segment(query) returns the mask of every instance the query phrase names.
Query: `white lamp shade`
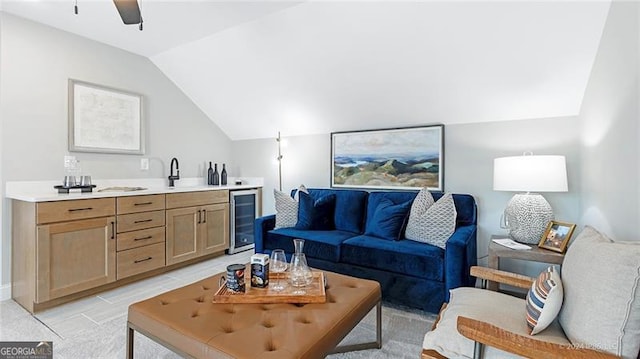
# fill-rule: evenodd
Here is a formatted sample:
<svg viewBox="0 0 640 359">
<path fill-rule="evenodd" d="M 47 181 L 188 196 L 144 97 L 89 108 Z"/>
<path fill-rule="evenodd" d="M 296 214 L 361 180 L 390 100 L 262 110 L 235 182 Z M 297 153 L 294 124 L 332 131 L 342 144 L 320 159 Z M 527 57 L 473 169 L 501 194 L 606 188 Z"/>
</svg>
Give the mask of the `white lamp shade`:
<svg viewBox="0 0 640 359">
<path fill-rule="evenodd" d="M 532 192 L 564 192 L 568 191 L 566 165 L 565 156 L 547 155 L 542 156 L 532 155 L 524 155 L 522 156 L 503 157 L 494 159 L 493 189 L 497 191 Z"/>
</svg>

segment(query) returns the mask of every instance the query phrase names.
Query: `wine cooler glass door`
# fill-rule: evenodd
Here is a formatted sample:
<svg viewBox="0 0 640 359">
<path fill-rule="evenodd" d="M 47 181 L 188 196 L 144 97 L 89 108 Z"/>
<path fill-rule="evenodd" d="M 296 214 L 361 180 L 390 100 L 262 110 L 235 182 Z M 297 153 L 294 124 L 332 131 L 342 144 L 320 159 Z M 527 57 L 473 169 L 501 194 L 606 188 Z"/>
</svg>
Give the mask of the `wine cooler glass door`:
<svg viewBox="0 0 640 359">
<path fill-rule="evenodd" d="M 243 190 L 241 191 L 230 191 L 231 196 L 230 200 L 231 204 L 230 229 L 230 244 L 229 253 L 231 254 L 254 248 L 254 222 L 258 214 L 257 202 L 258 190 Z"/>
</svg>

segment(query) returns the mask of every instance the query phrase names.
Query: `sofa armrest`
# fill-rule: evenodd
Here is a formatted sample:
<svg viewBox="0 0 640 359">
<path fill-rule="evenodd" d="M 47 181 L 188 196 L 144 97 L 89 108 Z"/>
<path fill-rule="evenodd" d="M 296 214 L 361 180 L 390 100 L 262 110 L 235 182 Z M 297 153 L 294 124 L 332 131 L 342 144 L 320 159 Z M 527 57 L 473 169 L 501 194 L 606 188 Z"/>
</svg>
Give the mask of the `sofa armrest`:
<svg viewBox="0 0 640 359">
<path fill-rule="evenodd" d="M 471 274 L 477 278 L 509 285 L 525 289 L 530 289 L 533 282 L 535 278 L 530 277 L 518 274 L 485 267 L 475 266 L 471 268 Z"/>
<path fill-rule="evenodd" d="M 254 235 L 255 253 L 264 253 L 264 241 L 267 237 L 267 232 L 275 228 L 275 215 L 268 215 L 255 219 L 254 226 Z"/>
<path fill-rule="evenodd" d="M 445 289 L 445 301 L 449 301 L 449 290 L 464 286 L 475 286 L 475 278 L 470 275 L 471 267 L 477 264 L 477 225 L 467 225 L 458 227 L 446 243 L 444 263 Z"/>
<path fill-rule="evenodd" d="M 541 341 L 529 336 L 525 336 L 515 333 L 510 332 L 494 325 L 463 316 L 459 316 L 457 320 L 457 329 L 460 334 L 474 341 L 497 348 L 498 349 L 522 356 L 536 358 L 571 358 L 614 359 L 619 357 L 613 354 L 603 352 L 587 348 Z"/>
</svg>

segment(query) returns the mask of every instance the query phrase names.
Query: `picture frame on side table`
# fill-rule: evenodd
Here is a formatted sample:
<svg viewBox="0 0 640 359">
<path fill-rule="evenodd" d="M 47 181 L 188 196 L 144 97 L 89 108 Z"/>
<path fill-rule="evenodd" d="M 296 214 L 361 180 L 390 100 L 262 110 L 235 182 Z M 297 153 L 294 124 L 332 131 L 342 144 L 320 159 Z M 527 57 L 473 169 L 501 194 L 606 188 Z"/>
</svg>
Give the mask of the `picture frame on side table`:
<svg viewBox="0 0 640 359">
<path fill-rule="evenodd" d="M 68 108 L 68 137 L 69 151 L 78 152 L 112 153 L 123 154 L 144 154 L 145 146 L 143 111 L 143 95 L 77 80 L 69 79 Z"/>
<path fill-rule="evenodd" d="M 331 133 L 331 187 L 344 188 L 389 189 L 416 189 L 426 187 L 430 190 L 444 191 L 444 124 L 423 126 L 386 129 L 340 132 Z"/>
<path fill-rule="evenodd" d="M 550 221 L 539 243 L 539 247 L 561 253 L 564 253 L 567 247 L 569 241 L 575 229 L 576 224 L 554 221 Z"/>
</svg>

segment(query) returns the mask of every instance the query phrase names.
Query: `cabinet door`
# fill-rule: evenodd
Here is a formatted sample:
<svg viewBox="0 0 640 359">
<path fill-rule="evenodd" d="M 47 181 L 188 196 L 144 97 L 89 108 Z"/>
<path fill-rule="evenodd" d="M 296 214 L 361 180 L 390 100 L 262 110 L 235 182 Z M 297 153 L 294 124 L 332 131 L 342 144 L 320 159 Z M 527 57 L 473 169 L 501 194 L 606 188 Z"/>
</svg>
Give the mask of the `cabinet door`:
<svg viewBox="0 0 640 359">
<path fill-rule="evenodd" d="M 203 255 L 223 251 L 229 248 L 229 205 L 225 203 L 205 206 L 201 207 L 203 217 L 200 226 L 200 254 Z"/>
<path fill-rule="evenodd" d="M 42 302 L 115 281 L 116 258 L 115 217 L 107 217 L 37 226 L 37 283 L 36 302 Z"/>
<path fill-rule="evenodd" d="M 169 265 L 191 259 L 195 258 L 199 255 L 197 242 L 199 225 L 201 214 L 198 207 L 191 207 L 187 208 L 174 209 L 166 211 L 166 264 Z"/>
</svg>

